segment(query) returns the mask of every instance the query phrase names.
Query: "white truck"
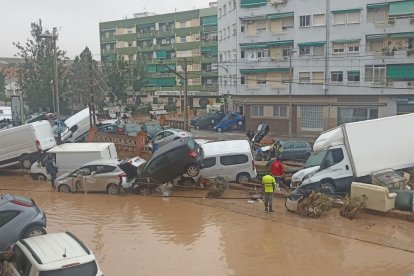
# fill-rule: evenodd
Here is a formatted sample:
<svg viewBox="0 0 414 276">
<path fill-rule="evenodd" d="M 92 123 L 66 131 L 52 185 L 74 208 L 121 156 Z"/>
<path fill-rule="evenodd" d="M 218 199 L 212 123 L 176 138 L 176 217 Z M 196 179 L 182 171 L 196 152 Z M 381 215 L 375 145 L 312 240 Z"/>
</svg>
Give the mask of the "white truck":
<svg viewBox="0 0 414 276">
<path fill-rule="evenodd" d="M 79 142 L 84 142 L 87 134 L 89 131 L 91 126 L 90 124 L 89 111 L 89 107 L 82 110 L 65 120 L 64 124 L 65 126 L 61 134 L 61 142 L 68 142 L 72 143 Z"/>
<path fill-rule="evenodd" d="M 398 170 L 414 166 L 414 156 L 413 137 L 411 128 L 414 124 L 414 114 L 401 115 L 344 124 L 322 133 L 315 142 L 313 147 L 314 151 L 306 161 L 305 168 L 292 175 L 292 187 L 297 187 L 319 189 L 326 193 L 349 192 L 352 181 L 371 183 L 371 177 L 373 173 L 389 169 Z"/>
<path fill-rule="evenodd" d="M 33 179 L 45 181 L 44 180 L 50 179 L 50 175 L 46 171 L 46 162 L 51 154 L 54 154 L 56 158 L 56 164 L 58 168 L 58 175 L 75 170 L 84 164 L 99 159 L 117 159 L 118 157 L 114 143 L 67 143 L 56 146 L 44 153 L 40 159 L 31 166 L 30 174 Z"/>
<path fill-rule="evenodd" d="M 0 168 L 6 167 L 20 163 L 24 169 L 30 169 L 33 162 L 37 161 L 41 155 L 42 152 L 56 146 L 56 141 L 51 127 L 48 121 L 44 120 L 3 130 L 0 131 Z"/>
</svg>

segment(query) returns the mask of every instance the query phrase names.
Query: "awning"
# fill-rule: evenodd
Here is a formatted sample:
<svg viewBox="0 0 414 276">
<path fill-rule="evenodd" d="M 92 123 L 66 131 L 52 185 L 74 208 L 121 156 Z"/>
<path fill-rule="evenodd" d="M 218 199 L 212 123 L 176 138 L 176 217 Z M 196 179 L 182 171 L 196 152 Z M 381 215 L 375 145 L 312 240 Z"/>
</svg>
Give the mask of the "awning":
<svg viewBox="0 0 414 276">
<path fill-rule="evenodd" d="M 366 40 L 382 40 L 386 38 L 388 36 L 385 34 L 375 34 L 371 35 L 368 35 L 366 36 Z"/>
<path fill-rule="evenodd" d="M 389 16 L 405 15 L 410 14 L 414 14 L 414 1 L 403 1 L 399 2 L 393 2 L 389 4 Z"/>
<path fill-rule="evenodd" d="M 146 65 L 145 67 L 145 71 L 148 72 L 153 73 L 157 72 L 157 65 Z"/>
<path fill-rule="evenodd" d="M 167 56 L 167 52 L 165 51 L 156 51 L 156 58 L 166 58 Z"/>
<path fill-rule="evenodd" d="M 243 7 L 247 7 L 247 8 L 249 7 L 265 5 L 267 4 L 267 0 L 240 0 L 240 6 Z"/>
<path fill-rule="evenodd" d="M 381 8 L 385 8 L 390 4 L 388 3 L 376 3 L 374 4 L 369 4 L 367 5 L 367 9 L 374 9 Z"/>
<path fill-rule="evenodd" d="M 240 69 L 240 73 L 243 75 L 252 74 L 261 74 L 275 72 L 289 72 L 289 68 L 261 68 L 259 69 Z"/>
<path fill-rule="evenodd" d="M 310 42 L 298 43 L 299 48 L 300 47 L 304 47 L 319 46 L 324 46 L 325 44 L 325 42 L 323 41 L 319 41 L 317 42 Z"/>
<path fill-rule="evenodd" d="M 266 20 L 266 16 L 253 16 L 251 17 L 241 17 L 240 20 L 243 21 L 257 21 Z"/>
<path fill-rule="evenodd" d="M 361 8 L 358 8 L 354 9 L 340 10 L 332 11 L 333 15 L 334 14 L 351 13 L 354 13 L 359 12 L 363 9 Z"/>
<path fill-rule="evenodd" d="M 344 39 L 332 41 L 332 43 L 338 44 L 347 43 L 351 43 L 358 42 L 362 39 L 357 38 L 359 39 Z"/>
<path fill-rule="evenodd" d="M 160 64 L 162 65 L 157 65 L 157 67 L 156 71 L 161 73 L 170 72 L 171 72 L 170 69 L 172 70 L 176 70 L 176 65 L 174 64 L 165 64 L 167 65 Z"/>
<path fill-rule="evenodd" d="M 174 78 L 148 78 L 147 81 L 148 81 L 146 85 L 147 86 L 175 86 L 176 84 L 176 79 Z"/>
<path fill-rule="evenodd" d="M 283 41 L 277 41 L 267 42 L 267 46 L 269 47 L 282 46 L 288 46 L 293 45 L 293 40 L 285 40 Z"/>
<path fill-rule="evenodd" d="M 389 34 L 389 37 L 392 38 L 410 38 L 414 37 L 414 32 L 405 32 L 401 33 L 397 33 Z"/>
<path fill-rule="evenodd" d="M 217 16 L 206 16 L 201 18 L 201 22 L 202 26 L 206 26 L 217 25 Z"/>
<path fill-rule="evenodd" d="M 241 44 L 240 47 L 242 49 L 254 49 L 263 48 L 261 49 L 267 48 L 267 44 L 263 44 L 264 43 L 260 44 Z"/>
<path fill-rule="evenodd" d="M 276 19 L 291 17 L 295 16 L 294 15 L 294 12 L 290 12 L 288 13 L 284 13 L 270 14 L 266 15 L 266 18 L 271 20 Z"/>
<path fill-rule="evenodd" d="M 390 64 L 386 66 L 387 70 L 387 78 L 390 79 L 395 79 L 399 80 L 404 79 L 413 79 L 414 81 L 414 64 Z"/>
</svg>

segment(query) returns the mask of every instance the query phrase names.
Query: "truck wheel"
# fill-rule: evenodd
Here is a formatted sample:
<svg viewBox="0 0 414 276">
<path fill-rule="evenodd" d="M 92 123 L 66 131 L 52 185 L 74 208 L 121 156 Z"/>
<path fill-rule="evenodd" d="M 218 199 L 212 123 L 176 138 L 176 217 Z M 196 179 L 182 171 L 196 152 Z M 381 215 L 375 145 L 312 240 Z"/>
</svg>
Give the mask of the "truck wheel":
<svg viewBox="0 0 414 276">
<path fill-rule="evenodd" d="M 334 185 L 332 183 L 328 182 L 322 182 L 320 186 L 320 192 L 321 192 L 328 195 L 334 195 L 336 191 L 336 189 Z"/>
<path fill-rule="evenodd" d="M 25 155 L 23 156 L 22 156 L 20 161 L 21 165 L 24 169 L 30 169 L 32 165 L 33 162 L 32 161 L 29 157 L 30 156 Z"/>
</svg>

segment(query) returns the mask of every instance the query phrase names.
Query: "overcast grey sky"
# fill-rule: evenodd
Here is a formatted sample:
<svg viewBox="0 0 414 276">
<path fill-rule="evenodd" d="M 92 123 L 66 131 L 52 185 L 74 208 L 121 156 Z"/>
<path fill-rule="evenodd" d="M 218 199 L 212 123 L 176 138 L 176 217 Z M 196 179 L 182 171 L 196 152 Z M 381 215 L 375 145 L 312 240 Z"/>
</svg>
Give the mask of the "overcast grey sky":
<svg viewBox="0 0 414 276">
<path fill-rule="evenodd" d="M 77 55 L 88 45 L 95 59 L 100 60 L 99 45 L 99 22 L 108 21 L 119 20 L 125 17 L 132 18 L 134 13 L 146 11 L 158 14 L 169 13 L 176 11 L 190 10 L 194 8 L 206 8 L 212 0 L 116 0 L 1 0 L 2 12 L 0 19 L 0 57 L 13 57 L 17 52 L 17 48 L 11 43 L 16 42 L 25 43 L 28 38 L 31 38 L 30 31 L 30 26 L 32 22 L 36 22 L 41 18 L 43 27 L 51 31 L 53 27 L 57 27 L 59 32 L 58 47 L 67 51 L 68 58 L 73 58 Z"/>
</svg>

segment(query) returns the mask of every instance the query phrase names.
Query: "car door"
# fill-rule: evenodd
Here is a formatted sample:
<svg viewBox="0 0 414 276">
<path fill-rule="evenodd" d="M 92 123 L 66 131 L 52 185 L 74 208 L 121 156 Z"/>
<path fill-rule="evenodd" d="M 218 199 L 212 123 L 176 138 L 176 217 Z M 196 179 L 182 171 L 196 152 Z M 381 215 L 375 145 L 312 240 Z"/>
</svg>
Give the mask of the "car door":
<svg viewBox="0 0 414 276">
<path fill-rule="evenodd" d="M 77 170 L 73 173 L 71 175 L 72 190 L 77 191 L 85 191 L 85 186 L 87 191 L 94 191 L 93 189 L 94 185 L 92 181 L 94 181 L 94 180 L 91 176 L 92 171 L 96 171 L 96 166 L 84 166 Z"/>
<path fill-rule="evenodd" d="M 9 245 L 7 243 L 11 240 L 17 241 L 19 237 L 19 233 L 16 233 L 16 223 L 12 223 L 12 221 L 18 222 L 19 218 L 15 218 L 20 214 L 20 211 L 16 210 L 3 210 L 5 211 L 0 211 L 0 237 L 2 237 L 0 240 L 0 251 Z"/>
<path fill-rule="evenodd" d="M 217 156 L 212 156 L 214 157 L 208 157 L 203 159 L 202 162 L 202 167 L 200 171 L 200 176 L 203 177 L 207 178 L 214 177 L 218 176 L 217 167 Z"/>
<path fill-rule="evenodd" d="M 115 166 L 105 165 L 96 165 L 95 171 L 92 171 L 90 175 L 85 177 L 86 182 L 85 180 L 86 189 L 92 191 L 106 192 L 106 189 L 107 185 L 112 183 L 115 184 L 119 184 L 120 180 L 117 175 L 112 172 L 114 172 L 116 168 Z"/>
<path fill-rule="evenodd" d="M 241 172 L 245 171 L 245 164 L 248 160 L 247 156 L 243 154 L 238 154 L 236 155 L 230 155 L 220 156 L 219 159 L 220 163 L 219 164 L 218 171 L 220 176 L 224 177 L 229 180 L 232 181 L 236 180 L 236 176 Z"/>
</svg>

